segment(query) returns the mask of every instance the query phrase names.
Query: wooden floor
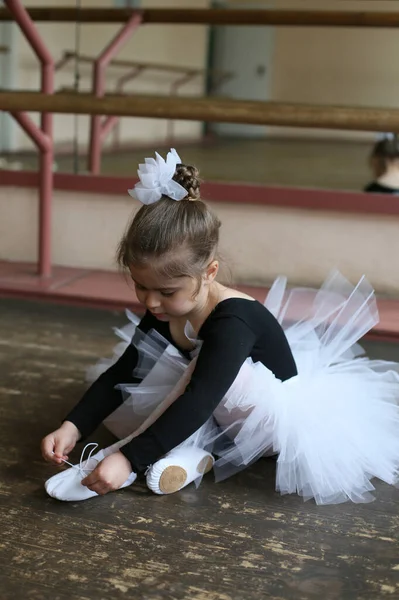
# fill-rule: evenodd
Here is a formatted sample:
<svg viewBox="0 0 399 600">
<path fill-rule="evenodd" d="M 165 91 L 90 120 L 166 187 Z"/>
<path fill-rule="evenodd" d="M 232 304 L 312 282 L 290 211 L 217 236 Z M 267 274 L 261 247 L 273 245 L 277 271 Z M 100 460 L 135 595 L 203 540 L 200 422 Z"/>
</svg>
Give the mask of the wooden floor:
<svg viewBox="0 0 399 600">
<path fill-rule="evenodd" d="M 375 600 L 399 597 L 399 490 L 377 483 L 377 499 L 373 504 L 318 507 L 293 496 L 281 497 L 274 492 L 274 460 L 262 460 L 249 470 L 221 484 L 215 484 L 207 477 L 198 491 L 192 486 L 175 495 L 158 497 L 150 493 L 141 482 L 119 492 L 80 503 L 61 503 L 46 496 L 42 483 L 56 470 L 42 462 L 39 452 L 39 440 L 54 428 L 84 391 L 84 371 L 97 357 L 109 354 L 114 342 L 112 327 L 125 321 L 120 313 L 7 299 L 0 301 L 0 513 L 0 600 L 110 600 L 128 598 L 163 600 L 258 600 L 262 598 L 285 600 Z M 399 361 L 399 345 L 367 343 L 372 356 Z M 111 436 L 101 429 L 91 438 L 102 445 L 111 442 Z"/>
<path fill-rule="evenodd" d="M 349 142 L 345 140 L 291 139 L 273 139 L 217 138 L 207 143 L 198 142 L 189 144 L 177 141 L 166 144 L 157 144 L 153 147 L 131 149 L 122 151 L 110 150 L 103 153 L 101 173 L 105 175 L 127 176 L 136 174 L 137 164 L 156 150 L 165 155 L 171 145 L 175 145 L 185 163 L 197 165 L 205 181 L 236 181 L 283 186 L 358 191 L 362 190 L 371 177 L 368 167 L 368 156 L 373 145 L 366 142 Z M 18 163 L 22 169 L 38 169 L 38 156 L 35 149 L 32 153 L 19 154 L 7 157 L 11 162 Z M 62 155 L 56 152 L 55 162 L 59 172 L 75 172 L 75 162 L 72 154 Z M 79 173 L 87 172 L 87 156 L 81 156 L 78 165 Z"/>
</svg>

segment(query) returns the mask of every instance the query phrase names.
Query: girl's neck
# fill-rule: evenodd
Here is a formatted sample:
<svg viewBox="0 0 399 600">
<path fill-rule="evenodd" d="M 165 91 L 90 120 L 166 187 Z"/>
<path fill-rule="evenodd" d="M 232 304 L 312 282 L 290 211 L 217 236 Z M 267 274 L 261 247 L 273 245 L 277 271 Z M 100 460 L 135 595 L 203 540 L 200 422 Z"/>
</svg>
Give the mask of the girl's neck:
<svg viewBox="0 0 399 600">
<path fill-rule="evenodd" d="M 377 179 L 378 183 L 384 186 L 395 189 L 399 189 L 399 168 L 397 164 L 388 165 L 386 172 Z"/>
<path fill-rule="evenodd" d="M 213 282 L 206 288 L 206 292 L 203 297 L 199 298 L 196 308 L 185 318 L 190 322 L 194 330 L 197 334 L 205 321 L 217 305 L 221 299 L 223 286 L 217 282 Z"/>
</svg>

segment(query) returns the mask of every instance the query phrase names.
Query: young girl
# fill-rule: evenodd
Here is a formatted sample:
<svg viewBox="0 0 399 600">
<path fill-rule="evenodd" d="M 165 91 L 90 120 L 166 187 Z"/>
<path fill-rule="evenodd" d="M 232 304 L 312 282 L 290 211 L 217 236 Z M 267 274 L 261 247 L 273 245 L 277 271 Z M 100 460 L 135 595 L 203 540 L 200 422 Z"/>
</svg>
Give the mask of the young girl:
<svg viewBox="0 0 399 600">
<path fill-rule="evenodd" d="M 282 494 L 295 492 L 320 504 L 351 500 L 359 502 L 370 501 L 373 476 L 393 485 L 397 480 L 399 461 L 399 365 L 365 359 L 356 341 L 376 324 L 378 317 L 373 291 L 364 278 L 354 287 L 338 273 L 333 273 L 317 294 L 301 288 L 287 293 L 283 277 L 275 281 L 264 306 L 249 296 L 216 282 L 219 265 L 217 255 L 220 222 L 201 199 L 197 169 L 183 165 L 173 149 L 166 158 L 147 159 L 138 172 L 140 181 L 131 192 L 144 204 L 135 216 L 119 247 L 119 263 L 128 269 L 146 313 L 138 324 L 130 314 L 132 325 L 118 332 L 125 344 L 108 364 L 96 367 L 101 373 L 59 428 L 42 440 L 43 458 L 61 466 L 79 439 L 89 436 L 103 421 L 121 440 L 76 465 L 46 481 L 47 493 L 61 500 L 82 500 L 133 484 L 138 473 L 146 473 L 148 487 L 156 493 L 174 493 L 213 467 L 218 481 L 229 476 L 267 454 L 278 454 L 276 487 Z"/>
<path fill-rule="evenodd" d="M 376 143 L 370 157 L 370 165 L 374 175 L 374 181 L 367 185 L 364 191 L 368 192 L 399 195 L 399 140 L 397 134 L 387 134 Z"/>
</svg>

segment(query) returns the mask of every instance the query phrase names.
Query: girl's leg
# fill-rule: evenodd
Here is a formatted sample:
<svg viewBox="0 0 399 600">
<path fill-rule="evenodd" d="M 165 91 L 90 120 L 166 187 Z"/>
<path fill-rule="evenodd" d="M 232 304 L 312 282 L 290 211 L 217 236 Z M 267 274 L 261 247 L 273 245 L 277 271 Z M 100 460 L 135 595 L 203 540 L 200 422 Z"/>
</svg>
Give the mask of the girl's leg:
<svg viewBox="0 0 399 600">
<path fill-rule="evenodd" d="M 218 438 L 217 432 L 207 430 L 207 424 L 197 432 L 197 438 L 191 439 L 172 450 L 161 459 L 151 466 L 147 472 L 147 487 L 156 494 L 168 494 L 176 492 L 202 476 L 213 468 L 214 462 L 213 455 L 204 450 L 202 446 Z M 252 370 L 245 362 L 225 398 L 214 412 L 214 416 L 219 430 L 225 431 L 228 437 L 233 440 L 241 429 L 242 423 L 251 411 L 252 407 L 232 407 L 226 408 L 225 404 L 228 400 L 234 406 L 236 399 L 245 397 L 245 391 L 249 385 L 252 375 Z M 178 382 L 184 385 L 188 380 Z M 187 372 L 185 376 L 191 376 L 191 372 Z"/>
<path fill-rule="evenodd" d="M 150 490 L 157 494 L 170 494 L 178 491 L 185 487 L 211 470 L 214 464 L 214 460 L 211 454 L 197 446 L 183 446 L 176 447 L 148 469 L 146 479 L 147 485 Z"/>
<path fill-rule="evenodd" d="M 89 459 L 83 459 L 83 452 L 80 464 L 71 466 L 72 468 L 61 472 L 48 479 L 45 484 L 45 489 L 49 495 L 59 500 L 72 501 L 84 500 L 98 495 L 91 491 L 86 487 L 81 485 L 81 481 L 107 456 L 117 451 L 132 439 L 144 431 L 157 420 L 162 413 L 180 396 L 189 382 L 196 360 L 195 358 L 188 367 L 183 375 L 172 390 L 162 402 L 144 422 L 128 436 L 109 447 L 104 449 L 93 455 L 89 454 Z M 198 461 L 191 470 L 186 460 L 181 472 L 187 468 L 190 475 L 194 467 L 194 474 L 190 480 L 185 485 L 189 483 L 199 476 L 195 471 Z M 122 487 L 130 486 L 136 479 L 137 475 L 133 471 L 128 480 L 124 483 Z M 173 464 L 178 468 L 177 456 Z M 194 460 L 198 460 L 196 454 Z M 169 463 L 169 466 L 174 466 Z"/>
</svg>

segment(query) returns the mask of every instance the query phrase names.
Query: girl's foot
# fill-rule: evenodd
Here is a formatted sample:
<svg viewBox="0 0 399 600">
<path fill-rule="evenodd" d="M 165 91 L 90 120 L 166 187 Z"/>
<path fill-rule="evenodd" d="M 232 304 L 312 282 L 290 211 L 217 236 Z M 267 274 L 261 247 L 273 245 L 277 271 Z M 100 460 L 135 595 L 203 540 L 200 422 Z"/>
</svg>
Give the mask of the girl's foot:
<svg viewBox="0 0 399 600">
<path fill-rule="evenodd" d="M 77 465 L 71 465 L 71 468 L 61 472 L 48 479 L 45 484 L 45 489 L 50 496 L 59 500 L 66 501 L 78 501 L 88 499 L 99 495 L 80 483 L 88 474 L 92 472 L 101 461 L 112 452 L 110 452 L 111 447 L 100 451 L 92 456 L 92 452 L 97 448 L 98 444 L 87 444 L 82 452 L 80 463 Z M 119 489 L 129 486 L 135 481 L 137 477 L 136 473 L 132 472 L 126 482 Z M 88 446 L 94 446 L 85 461 L 84 456 L 85 451 Z"/>
<path fill-rule="evenodd" d="M 170 494 L 180 490 L 212 469 L 214 460 L 211 454 L 197 447 L 183 447 L 170 452 L 163 458 L 150 467 L 147 473 L 146 480 L 148 488 L 156 494 Z"/>
</svg>

